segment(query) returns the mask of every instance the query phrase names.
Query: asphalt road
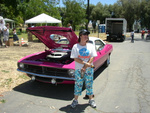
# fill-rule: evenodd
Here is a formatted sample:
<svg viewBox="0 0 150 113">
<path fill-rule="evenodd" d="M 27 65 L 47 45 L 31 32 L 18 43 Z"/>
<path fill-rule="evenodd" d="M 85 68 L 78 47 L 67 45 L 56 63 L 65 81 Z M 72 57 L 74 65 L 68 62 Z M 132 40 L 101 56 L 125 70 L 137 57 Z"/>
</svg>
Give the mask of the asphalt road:
<svg viewBox="0 0 150 113">
<path fill-rule="evenodd" d="M 135 37 L 135 42 L 131 44 L 131 38 L 127 38 L 125 42 L 111 42 L 114 48 L 113 52 L 111 56 L 111 63 L 107 69 L 103 67 L 96 71 L 95 74 L 94 86 L 95 100 L 97 104 L 97 108 L 95 109 L 91 108 L 88 104 L 88 100 L 84 99 L 83 98 L 85 94 L 86 90 L 83 90 L 82 94 L 79 98 L 79 105 L 75 109 L 71 109 L 69 105 L 71 104 L 73 97 L 73 85 L 60 85 L 54 86 L 56 85 L 46 84 L 37 82 L 33 82 L 29 81 L 18 86 L 13 89 L 13 91 L 4 93 L 4 97 L 0 97 L 0 99 L 6 100 L 6 102 L 0 104 L 0 113 L 59 113 L 63 112 L 72 113 L 79 113 L 83 112 L 88 113 L 150 113 L 150 54 L 150 41 L 141 40 L 140 36 L 136 34 Z"/>
</svg>

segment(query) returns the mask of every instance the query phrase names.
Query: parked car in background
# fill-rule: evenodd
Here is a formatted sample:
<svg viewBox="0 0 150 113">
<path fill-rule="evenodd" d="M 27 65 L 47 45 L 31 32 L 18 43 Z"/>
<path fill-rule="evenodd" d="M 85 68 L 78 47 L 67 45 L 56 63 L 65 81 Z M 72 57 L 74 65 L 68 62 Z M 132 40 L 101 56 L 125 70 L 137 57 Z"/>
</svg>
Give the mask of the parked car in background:
<svg viewBox="0 0 150 113">
<path fill-rule="evenodd" d="M 71 28 L 58 27 L 52 26 L 43 26 L 39 27 L 35 27 L 26 29 L 42 41 L 49 49 L 44 51 L 29 55 L 23 58 L 18 61 L 18 71 L 26 73 L 29 77 L 33 80 L 55 84 L 59 83 L 66 84 L 70 84 L 74 83 L 75 77 L 74 79 L 75 62 L 74 60 L 70 58 L 71 50 L 74 44 L 78 42 L 78 38 L 74 32 Z M 104 42 L 99 38 L 93 37 L 89 37 L 89 43 L 92 43 L 97 51 L 97 57 L 95 57 L 94 61 L 95 71 L 101 66 L 103 65 L 108 66 L 110 62 L 110 56 L 112 52 L 113 48 L 111 44 L 107 44 Z M 57 41 L 52 40 L 49 36 L 53 34 L 59 37 L 59 40 Z"/>
</svg>

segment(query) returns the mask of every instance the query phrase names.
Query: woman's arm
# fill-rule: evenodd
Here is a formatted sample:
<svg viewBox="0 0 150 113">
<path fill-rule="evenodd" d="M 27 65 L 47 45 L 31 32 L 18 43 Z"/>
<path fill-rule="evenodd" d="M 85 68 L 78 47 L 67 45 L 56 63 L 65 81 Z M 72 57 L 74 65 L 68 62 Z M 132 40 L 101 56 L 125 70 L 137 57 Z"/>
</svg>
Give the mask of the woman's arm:
<svg viewBox="0 0 150 113">
<path fill-rule="evenodd" d="M 86 62 L 78 58 L 74 58 L 75 61 L 81 64 L 84 64 L 83 68 L 87 69 L 85 68 L 90 67 L 91 67 L 91 63 L 93 62 L 94 58 L 95 57 L 91 57 L 88 62 Z"/>
</svg>

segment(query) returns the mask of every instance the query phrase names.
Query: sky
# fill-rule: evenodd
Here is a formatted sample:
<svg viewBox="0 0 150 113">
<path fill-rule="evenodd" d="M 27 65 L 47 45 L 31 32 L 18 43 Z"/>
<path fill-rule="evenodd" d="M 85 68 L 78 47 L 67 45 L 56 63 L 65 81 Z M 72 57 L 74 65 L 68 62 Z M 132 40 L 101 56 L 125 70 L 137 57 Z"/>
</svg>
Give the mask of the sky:
<svg viewBox="0 0 150 113">
<path fill-rule="evenodd" d="M 116 0 L 89 0 L 90 4 L 94 4 L 95 5 L 99 2 L 101 2 L 104 6 L 105 4 L 110 5 L 111 4 L 112 5 L 118 1 Z"/>
<path fill-rule="evenodd" d="M 92 4 L 96 5 L 98 2 L 101 2 L 104 6 L 105 4 L 110 5 L 111 4 L 112 5 L 118 1 L 116 0 L 89 0 L 89 3 Z M 62 0 L 60 0 L 60 6 L 64 5 L 62 4 Z M 85 3 L 87 3 L 87 0 L 85 0 Z"/>
</svg>

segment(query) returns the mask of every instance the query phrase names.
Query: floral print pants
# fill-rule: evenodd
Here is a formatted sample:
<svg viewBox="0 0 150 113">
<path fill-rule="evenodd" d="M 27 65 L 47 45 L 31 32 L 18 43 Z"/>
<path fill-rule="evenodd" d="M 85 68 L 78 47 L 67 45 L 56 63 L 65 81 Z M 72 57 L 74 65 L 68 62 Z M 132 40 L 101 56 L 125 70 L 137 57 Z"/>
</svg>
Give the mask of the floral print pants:
<svg viewBox="0 0 150 113">
<path fill-rule="evenodd" d="M 75 70 L 75 84 L 74 91 L 74 95 L 78 95 L 77 96 L 81 95 L 83 84 L 85 82 L 86 91 L 86 95 L 93 95 L 93 77 L 94 69 L 92 68 L 87 68 L 83 78 L 81 78 L 81 70 L 79 69 Z"/>
</svg>

